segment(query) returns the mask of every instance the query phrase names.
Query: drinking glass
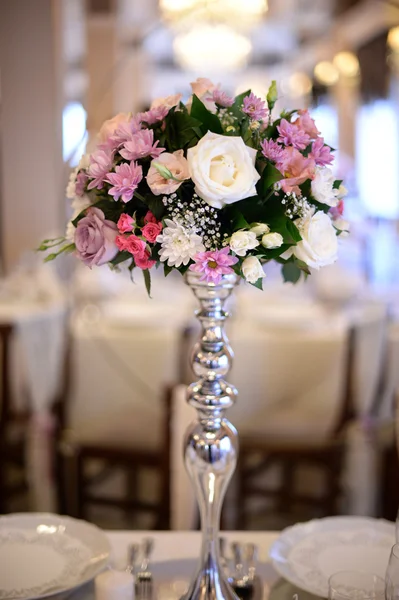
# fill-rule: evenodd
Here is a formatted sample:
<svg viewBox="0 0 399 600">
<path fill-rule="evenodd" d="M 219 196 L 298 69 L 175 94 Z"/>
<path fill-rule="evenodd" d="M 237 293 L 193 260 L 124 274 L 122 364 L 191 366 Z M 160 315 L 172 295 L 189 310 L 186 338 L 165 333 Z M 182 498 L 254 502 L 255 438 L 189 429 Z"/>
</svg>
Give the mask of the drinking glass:
<svg viewBox="0 0 399 600">
<path fill-rule="evenodd" d="M 371 573 L 352 571 L 342 571 L 331 576 L 329 580 L 329 600 L 384 600 L 385 594 L 385 584 L 383 579 Z"/>
<path fill-rule="evenodd" d="M 395 544 L 392 548 L 386 573 L 385 584 L 386 582 L 386 600 L 399 600 L 399 544 Z"/>
</svg>

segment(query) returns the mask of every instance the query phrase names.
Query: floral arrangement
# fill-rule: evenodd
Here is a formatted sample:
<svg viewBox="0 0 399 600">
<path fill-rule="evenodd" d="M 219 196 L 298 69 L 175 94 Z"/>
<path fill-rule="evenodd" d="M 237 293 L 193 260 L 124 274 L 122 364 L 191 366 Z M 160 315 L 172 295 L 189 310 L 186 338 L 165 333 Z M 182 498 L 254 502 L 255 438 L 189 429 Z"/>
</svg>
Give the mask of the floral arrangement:
<svg viewBox="0 0 399 600">
<path fill-rule="evenodd" d="M 185 105 L 180 94 L 154 101 L 148 111 L 137 114 L 119 114 L 104 123 L 99 133 L 97 146 L 92 154 L 84 156 L 70 178 L 67 195 L 72 201 L 73 215 L 64 238 L 42 242 L 41 250 L 58 247 L 47 259 L 72 251 L 89 267 L 107 264 L 115 268 L 124 263 L 131 272 L 136 268 L 142 271 L 149 292 L 151 268 L 163 266 L 165 276 L 175 269 L 183 274 L 187 269 L 200 273 L 204 281 L 218 283 L 223 275 L 234 272 L 260 289 L 264 276 L 263 264 L 273 260 L 281 264 L 285 280 L 296 282 L 302 274 L 332 263 L 337 259 L 337 236 L 348 227 L 342 217 L 345 189 L 341 181 L 335 180 L 329 166 L 333 161 L 332 149 L 325 143 L 307 110 L 284 112 L 276 118 L 271 115 L 277 98 L 276 82 L 272 82 L 265 101 L 249 91 L 232 98 L 209 80 L 202 77 L 191 84 L 193 94 Z"/>
</svg>

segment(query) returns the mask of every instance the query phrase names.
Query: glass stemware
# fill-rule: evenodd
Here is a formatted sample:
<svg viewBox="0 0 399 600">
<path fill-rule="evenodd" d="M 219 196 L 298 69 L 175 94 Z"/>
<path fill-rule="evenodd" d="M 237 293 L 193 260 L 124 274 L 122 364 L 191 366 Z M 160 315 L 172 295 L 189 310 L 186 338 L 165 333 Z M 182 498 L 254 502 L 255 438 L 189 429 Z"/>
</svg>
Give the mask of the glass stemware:
<svg viewBox="0 0 399 600">
<path fill-rule="evenodd" d="M 399 544 L 395 544 L 392 548 L 387 569 L 386 574 L 385 582 L 386 586 L 386 600 L 399 600 Z"/>
<path fill-rule="evenodd" d="M 385 594 L 385 584 L 382 578 L 370 573 L 351 571 L 342 571 L 331 576 L 329 580 L 329 600 L 384 600 Z"/>
</svg>

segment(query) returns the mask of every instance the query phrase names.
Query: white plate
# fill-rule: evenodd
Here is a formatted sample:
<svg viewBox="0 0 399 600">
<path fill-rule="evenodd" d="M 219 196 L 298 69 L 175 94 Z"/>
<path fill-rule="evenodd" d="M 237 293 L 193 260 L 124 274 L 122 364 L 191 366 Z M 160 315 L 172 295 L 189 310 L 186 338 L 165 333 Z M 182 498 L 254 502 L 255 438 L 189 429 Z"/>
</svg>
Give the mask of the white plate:
<svg viewBox="0 0 399 600">
<path fill-rule="evenodd" d="M 44 597 L 72 589 L 92 579 L 105 567 L 109 560 L 110 548 L 107 538 L 98 528 L 84 521 L 50 514 L 22 513 L 0 517 L 0 599 L 25 600 Z"/>
<path fill-rule="evenodd" d="M 354 570 L 374 573 L 385 579 L 390 550 L 395 541 L 395 525 L 387 521 L 361 517 L 330 517 L 299 524 L 285 529 L 271 547 L 270 554 L 274 567 L 280 575 L 294 585 L 317 596 L 328 597 L 328 580 L 331 575 L 341 570 Z"/>
</svg>

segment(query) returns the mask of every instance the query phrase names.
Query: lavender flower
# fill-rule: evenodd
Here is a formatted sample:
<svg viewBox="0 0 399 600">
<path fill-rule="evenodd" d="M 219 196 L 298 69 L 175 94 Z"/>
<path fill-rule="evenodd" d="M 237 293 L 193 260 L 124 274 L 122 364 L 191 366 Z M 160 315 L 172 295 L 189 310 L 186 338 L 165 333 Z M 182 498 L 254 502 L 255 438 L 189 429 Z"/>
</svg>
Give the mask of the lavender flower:
<svg viewBox="0 0 399 600">
<path fill-rule="evenodd" d="M 283 147 L 279 145 L 276 141 L 266 139 L 261 142 L 261 146 L 262 154 L 269 160 L 274 162 L 278 162 L 282 157 L 284 153 Z"/>
<path fill-rule="evenodd" d="M 280 123 L 281 124 L 276 127 L 280 135 L 278 139 L 279 142 L 287 146 L 292 146 L 299 150 L 304 150 L 310 142 L 310 136 L 302 130 L 297 127 L 297 125 L 290 123 L 286 119 L 282 119 Z"/>
<path fill-rule="evenodd" d="M 113 160 L 113 154 L 109 151 L 102 150 L 98 150 L 90 156 L 90 164 L 88 168 L 88 176 L 93 179 L 88 185 L 88 189 L 90 190 L 94 188 L 102 189 L 107 174 L 110 170 L 112 166 Z"/>
<path fill-rule="evenodd" d="M 105 180 L 113 186 L 109 191 L 109 194 L 114 197 L 116 202 L 120 197 L 124 203 L 128 202 L 132 199 L 134 192 L 137 188 L 139 183 L 142 179 L 143 175 L 142 171 L 142 167 L 133 161 L 130 163 L 123 163 L 115 168 L 115 173 L 108 173 Z"/>
<path fill-rule="evenodd" d="M 212 101 L 221 106 L 225 108 L 230 107 L 234 104 L 234 99 L 226 94 L 226 93 L 217 88 L 215 89 L 214 89 L 211 95 L 207 99 L 207 100 Z"/>
<path fill-rule="evenodd" d="M 259 121 L 260 120 L 268 119 L 269 115 L 269 111 L 265 104 L 265 102 L 256 96 L 251 92 L 248 96 L 244 97 L 243 102 L 243 106 L 242 110 L 253 120 Z"/>
<path fill-rule="evenodd" d="M 330 147 L 324 144 L 324 140 L 322 137 L 318 137 L 312 144 L 311 152 L 309 153 L 309 157 L 313 158 L 317 165 L 324 166 L 328 165 L 332 163 L 334 159 L 333 155 L 331 154 Z"/>
<path fill-rule="evenodd" d="M 125 143 L 123 148 L 120 151 L 121 156 L 127 160 L 135 160 L 149 156 L 156 159 L 166 148 L 158 148 L 159 141 L 154 142 L 154 134 L 153 130 L 143 129 L 134 134 L 131 140 Z"/>
</svg>

